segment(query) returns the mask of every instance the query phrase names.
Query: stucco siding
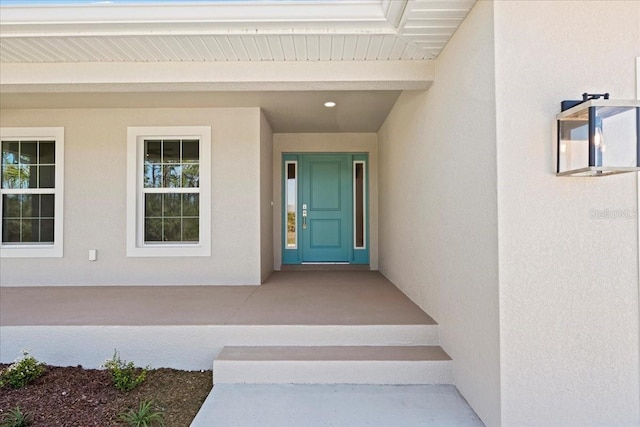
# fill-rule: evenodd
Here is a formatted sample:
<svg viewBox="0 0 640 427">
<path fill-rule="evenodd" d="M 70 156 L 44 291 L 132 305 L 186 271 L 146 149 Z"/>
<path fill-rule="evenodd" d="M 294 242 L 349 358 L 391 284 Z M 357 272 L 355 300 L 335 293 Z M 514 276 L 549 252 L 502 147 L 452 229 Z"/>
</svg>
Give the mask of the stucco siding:
<svg viewBox="0 0 640 427">
<path fill-rule="evenodd" d="M 144 285 L 259 284 L 261 279 L 260 240 L 261 167 L 260 160 L 260 112 L 258 108 L 240 109 L 105 109 L 5 110 L 0 112 L 1 126 L 63 126 L 65 130 L 65 209 L 64 258 L 2 259 L 0 271 L 1 286 L 74 285 Z M 212 253 L 211 257 L 155 258 L 126 258 L 126 228 L 127 126 L 169 126 L 173 125 L 191 126 L 211 126 L 212 137 L 211 230 Z M 88 260 L 88 249 L 98 249 L 98 260 L 92 263 Z"/>
<path fill-rule="evenodd" d="M 273 251 L 273 146 L 273 133 L 270 125 L 262 111 L 260 113 L 260 243 L 261 251 L 260 255 L 261 273 L 261 282 L 264 282 L 273 271 L 274 260 Z"/>
<path fill-rule="evenodd" d="M 440 324 L 441 344 L 453 359 L 456 386 L 488 426 L 500 425 L 500 379 L 498 283 L 498 255 L 495 88 L 493 54 L 493 4 L 479 1 L 436 61 L 436 83 L 426 92 L 403 92 L 378 134 L 380 163 L 380 271 L 434 318 Z"/>
<path fill-rule="evenodd" d="M 636 177 L 633 173 L 600 179 L 559 178 L 554 175 L 555 116 L 563 99 L 579 99 L 583 92 L 609 92 L 614 99 L 633 99 L 635 95 L 635 58 L 640 56 L 640 3 L 635 1 L 549 1 L 495 1 L 496 88 L 498 135 L 498 161 L 502 394 L 503 424 L 509 426 L 640 426 L 640 377 L 638 347 L 638 219 L 631 214 L 637 207 Z M 596 212 L 628 211 L 627 217 L 601 217 Z"/>
</svg>

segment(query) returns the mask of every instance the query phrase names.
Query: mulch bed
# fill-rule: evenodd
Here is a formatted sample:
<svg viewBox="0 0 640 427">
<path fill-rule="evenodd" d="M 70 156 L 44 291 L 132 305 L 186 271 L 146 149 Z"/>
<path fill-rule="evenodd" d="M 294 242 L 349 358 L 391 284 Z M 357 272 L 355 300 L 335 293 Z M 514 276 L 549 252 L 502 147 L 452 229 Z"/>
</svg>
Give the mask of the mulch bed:
<svg viewBox="0 0 640 427">
<path fill-rule="evenodd" d="M 188 427 L 212 388 L 212 371 L 183 371 L 165 368 L 149 370 L 146 381 L 132 391 L 124 392 L 117 390 L 112 384 L 109 372 L 105 370 L 85 369 L 81 367 L 59 367 L 47 366 L 45 374 L 21 389 L 11 389 L 6 386 L 0 390 L 0 414 L 19 406 L 23 412 L 31 414 L 33 422 L 30 426 L 37 427 L 70 426 L 77 427 L 100 426 L 126 426 L 119 418 L 119 414 L 129 408 L 137 409 L 143 400 L 153 400 L 157 411 L 162 412 L 166 427 Z M 4 368 L 8 365 L 0 365 L 0 370 Z"/>
</svg>

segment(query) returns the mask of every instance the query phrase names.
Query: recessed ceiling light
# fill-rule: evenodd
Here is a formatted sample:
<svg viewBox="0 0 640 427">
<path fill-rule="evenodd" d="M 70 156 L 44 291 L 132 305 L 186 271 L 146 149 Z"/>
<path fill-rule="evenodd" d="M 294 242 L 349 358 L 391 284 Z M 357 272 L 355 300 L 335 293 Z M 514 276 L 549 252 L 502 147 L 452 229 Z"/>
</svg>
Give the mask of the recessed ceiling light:
<svg viewBox="0 0 640 427">
<path fill-rule="evenodd" d="M 324 106 L 328 108 L 332 108 L 336 106 L 336 103 L 332 101 L 328 101 L 324 103 Z"/>
</svg>

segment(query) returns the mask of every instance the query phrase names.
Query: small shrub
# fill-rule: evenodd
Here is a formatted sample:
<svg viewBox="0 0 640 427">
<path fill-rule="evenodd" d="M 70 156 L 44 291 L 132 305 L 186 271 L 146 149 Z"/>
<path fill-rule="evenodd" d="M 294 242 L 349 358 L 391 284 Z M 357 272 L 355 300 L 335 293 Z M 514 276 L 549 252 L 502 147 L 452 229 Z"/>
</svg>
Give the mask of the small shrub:
<svg viewBox="0 0 640 427">
<path fill-rule="evenodd" d="M 17 408 L 12 409 L 5 413 L 2 417 L 2 424 L 0 424 L 0 427 L 25 427 L 32 423 L 32 419 L 31 415 L 27 413 L 23 413 L 19 406 L 15 407 Z"/>
<path fill-rule="evenodd" d="M 7 385 L 15 389 L 23 387 L 43 374 L 45 370 L 44 364 L 39 362 L 25 350 L 22 356 L 0 373 L 0 387 Z"/>
<path fill-rule="evenodd" d="M 138 409 L 136 410 L 130 409 L 120 414 L 120 419 L 126 423 L 129 427 L 150 427 L 154 425 L 164 426 L 164 423 L 162 413 L 154 410 L 152 401 L 142 401 Z"/>
<path fill-rule="evenodd" d="M 125 391 L 129 391 L 133 389 L 143 382 L 146 378 L 149 367 L 142 368 L 136 367 L 134 363 L 121 360 L 117 350 L 115 350 L 113 358 L 106 361 L 103 366 L 111 373 L 113 384 L 118 390 Z"/>
</svg>

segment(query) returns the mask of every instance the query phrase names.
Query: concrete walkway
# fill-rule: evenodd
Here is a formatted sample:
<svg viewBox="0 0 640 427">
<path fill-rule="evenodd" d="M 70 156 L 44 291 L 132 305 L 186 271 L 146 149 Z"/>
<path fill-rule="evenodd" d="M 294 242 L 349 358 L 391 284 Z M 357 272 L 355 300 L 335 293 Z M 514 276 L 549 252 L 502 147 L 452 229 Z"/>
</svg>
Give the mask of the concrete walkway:
<svg viewBox="0 0 640 427">
<path fill-rule="evenodd" d="M 269 385 L 221 384 L 215 386 L 190 427 L 241 427 L 284 427 L 290 426 L 303 427 L 336 426 L 419 427 L 480 427 L 484 425 L 453 385 L 440 385 L 388 386 L 384 385 Z"/>
</svg>

